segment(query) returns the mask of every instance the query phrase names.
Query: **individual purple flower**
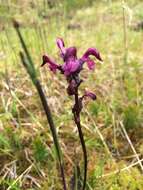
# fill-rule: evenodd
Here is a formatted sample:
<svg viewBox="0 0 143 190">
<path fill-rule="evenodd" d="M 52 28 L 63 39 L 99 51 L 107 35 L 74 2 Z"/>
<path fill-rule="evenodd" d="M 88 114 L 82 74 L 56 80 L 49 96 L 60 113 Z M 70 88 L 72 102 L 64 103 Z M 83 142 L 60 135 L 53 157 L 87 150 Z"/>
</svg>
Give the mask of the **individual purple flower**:
<svg viewBox="0 0 143 190">
<path fill-rule="evenodd" d="M 100 61 L 103 61 L 100 55 L 100 54 L 96 48 L 89 48 L 83 55 L 81 59 L 83 62 L 87 62 L 87 65 L 90 70 L 93 70 L 95 66 L 95 62 L 90 58 L 91 54 L 93 56 Z"/>
<path fill-rule="evenodd" d="M 55 73 L 58 68 L 60 71 L 61 67 L 61 66 L 57 64 L 46 55 L 43 55 L 43 62 L 41 66 L 43 66 L 47 63 L 51 71 L 53 71 Z"/>
<path fill-rule="evenodd" d="M 82 57 L 82 59 L 83 59 L 87 60 L 85 59 L 89 58 L 90 55 L 95 56 L 99 61 L 103 61 L 98 50 L 95 48 L 89 48 L 84 54 Z"/>
<path fill-rule="evenodd" d="M 94 93 L 90 91 L 85 91 L 84 96 L 83 94 L 82 98 L 87 97 L 91 98 L 92 100 L 96 100 L 96 97 L 95 93 Z"/>
<path fill-rule="evenodd" d="M 75 47 L 69 47 L 71 48 L 67 48 L 63 58 L 64 64 L 63 63 L 62 68 L 63 70 L 65 75 L 68 76 L 73 75 L 80 72 L 82 68 L 82 64 L 80 60 L 77 59 L 77 51 Z"/>
</svg>

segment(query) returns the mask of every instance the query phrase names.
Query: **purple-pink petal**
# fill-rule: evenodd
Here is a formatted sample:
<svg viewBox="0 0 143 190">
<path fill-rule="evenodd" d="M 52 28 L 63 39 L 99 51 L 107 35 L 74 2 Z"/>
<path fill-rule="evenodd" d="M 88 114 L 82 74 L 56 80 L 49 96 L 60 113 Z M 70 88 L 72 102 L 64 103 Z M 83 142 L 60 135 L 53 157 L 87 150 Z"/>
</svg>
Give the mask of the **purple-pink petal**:
<svg viewBox="0 0 143 190">
<path fill-rule="evenodd" d="M 64 60 L 65 62 L 71 59 L 73 60 L 77 59 L 77 51 L 76 47 L 70 47 L 66 49 L 66 54 L 65 52 Z"/>
<path fill-rule="evenodd" d="M 75 72 L 79 69 L 80 65 L 78 60 L 69 60 L 69 61 L 65 63 L 62 67 L 63 70 L 65 75 L 67 76 Z"/>
<path fill-rule="evenodd" d="M 59 69 L 60 66 L 58 65 L 46 55 L 43 55 L 43 62 L 41 66 L 43 66 L 47 63 L 51 71 L 53 71 L 55 73 L 57 69 Z"/>
<path fill-rule="evenodd" d="M 93 100 L 96 100 L 96 96 L 93 92 L 89 91 L 85 91 L 85 93 L 83 97 L 89 97 Z"/>
<path fill-rule="evenodd" d="M 100 61 L 102 61 L 102 59 L 99 52 L 96 48 L 89 48 L 84 54 L 81 59 L 85 60 L 86 62 L 86 60 L 90 55 L 94 56 Z"/>
<path fill-rule="evenodd" d="M 57 38 L 56 43 L 57 41 L 57 45 L 61 51 L 61 52 L 63 56 L 66 52 L 66 51 L 64 42 L 62 38 Z"/>
<path fill-rule="evenodd" d="M 69 47 L 71 48 L 67 48 L 66 51 L 65 55 L 64 56 L 64 65 L 62 67 L 63 70 L 65 75 L 67 76 L 79 70 L 80 64 L 79 60 L 77 58 L 77 51 L 75 47 Z"/>
<path fill-rule="evenodd" d="M 88 68 L 91 70 L 93 70 L 95 67 L 95 62 L 91 59 L 89 58 L 86 60 Z"/>
</svg>

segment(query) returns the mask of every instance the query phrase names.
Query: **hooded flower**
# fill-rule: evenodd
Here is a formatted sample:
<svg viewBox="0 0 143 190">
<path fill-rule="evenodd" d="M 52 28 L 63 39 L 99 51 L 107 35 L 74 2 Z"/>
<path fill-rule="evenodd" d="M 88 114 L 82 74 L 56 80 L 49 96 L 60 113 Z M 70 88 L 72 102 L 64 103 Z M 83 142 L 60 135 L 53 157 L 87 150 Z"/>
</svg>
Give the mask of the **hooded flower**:
<svg viewBox="0 0 143 190">
<path fill-rule="evenodd" d="M 82 69 L 81 66 L 82 66 L 81 61 L 77 59 L 77 51 L 75 47 L 71 47 L 66 49 L 66 53 L 64 55 L 63 59 L 64 63 L 62 67 L 63 70 L 65 75 L 68 76 L 72 74 L 77 73 Z"/>
<path fill-rule="evenodd" d="M 61 70 L 61 66 L 57 64 L 46 55 L 43 55 L 43 62 L 41 66 L 43 66 L 47 63 L 51 71 L 53 71 L 55 73 L 57 69 Z"/>
<path fill-rule="evenodd" d="M 95 93 L 94 93 L 90 91 L 85 91 L 84 96 L 83 94 L 82 98 L 87 97 L 91 98 L 92 100 L 96 100 L 96 97 Z"/>
<path fill-rule="evenodd" d="M 93 48 L 89 48 L 83 55 L 82 57 L 78 59 L 77 56 L 77 51 L 76 47 L 73 47 L 65 48 L 65 45 L 63 39 L 59 38 L 57 40 L 57 45 L 61 52 L 61 54 L 60 54 L 64 62 L 64 63 L 62 66 L 57 64 L 53 61 L 46 55 L 43 56 L 43 62 L 42 66 L 46 63 L 47 63 L 51 71 L 52 71 L 55 73 L 57 69 L 61 71 L 66 77 L 77 75 L 82 69 L 85 62 L 87 63 L 89 69 L 92 70 L 94 69 L 95 63 L 90 57 L 91 55 L 93 56 L 100 61 L 102 61 L 101 57 L 97 49 Z"/>
<path fill-rule="evenodd" d="M 95 66 L 95 62 L 90 58 L 91 54 L 93 56 L 100 61 L 102 61 L 102 59 L 100 55 L 100 54 L 96 48 L 89 48 L 83 55 L 81 59 L 83 62 L 87 62 L 87 65 L 90 70 L 93 70 Z"/>
</svg>

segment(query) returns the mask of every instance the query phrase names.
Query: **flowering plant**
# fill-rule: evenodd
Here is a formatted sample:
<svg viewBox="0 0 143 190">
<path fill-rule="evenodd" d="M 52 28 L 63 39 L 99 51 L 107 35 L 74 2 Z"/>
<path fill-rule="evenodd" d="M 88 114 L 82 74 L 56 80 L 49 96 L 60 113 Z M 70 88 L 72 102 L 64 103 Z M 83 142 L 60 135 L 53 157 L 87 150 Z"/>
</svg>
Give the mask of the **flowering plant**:
<svg viewBox="0 0 143 190">
<path fill-rule="evenodd" d="M 79 60 L 77 57 L 77 49 L 74 47 L 65 48 L 65 46 L 64 42 L 61 38 L 57 38 L 57 46 L 59 47 L 60 51 L 60 55 L 63 60 L 64 64 L 63 65 L 59 65 L 54 61 L 47 56 L 48 55 L 43 55 L 43 62 L 41 66 L 48 64 L 49 67 L 52 72 L 56 73 L 57 69 L 58 70 L 63 74 L 64 74 L 68 83 L 67 91 L 68 95 L 76 97 L 75 98 L 75 102 L 73 107 L 72 110 L 74 116 L 74 120 L 78 130 L 80 140 L 82 147 L 84 158 L 84 174 L 83 185 L 82 190 L 85 190 L 86 185 L 87 171 L 87 153 L 84 138 L 81 127 L 80 120 L 80 115 L 83 105 L 82 107 L 82 102 L 85 97 L 89 97 L 93 100 L 96 100 L 96 96 L 93 92 L 87 91 L 86 90 L 83 96 L 79 97 L 78 91 L 80 84 L 84 81 L 80 79 L 80 75 L 79 75 L 83 68 L 83 64 L 86 62 L 89 69 L 93 70 L 95 66 L 95 62 L 90 58 L 91 55 L 98 59 L 100 61 L 102 61 L 101 57 L 97 49 L 93 48 L 89 48 L 83 55 Z M 65 178 L 63 162 L 60 145 L 58 139 L 58 137 L 56 129 L 52 115 L 46 96 L 38 79 L 36 70 L 31 56 L 28 50 L 25 42 L 23 37 L 21 33 L 19 24 L 17 21 L 13 20 L 13 25 L 16 31 L 23 49 L 23 51 L 20 51 L 20 55 L 21 61 L 26 70 L 30 77 L 34 85 L 35 86 L 39 96 L 50 128 L 52 135 L 56 151 L 60 169 L 61 173 L 61 177 L 63 185 L 63 190 L 67 190 L 67 187 Z M 75 183 L 76 179 L 75 178 L 72 184 L 72 190 L 75 189 Z M 77 165 L 77 173 L 80 173 L 80 169 Z M 79 185 L 80 178 L 80 174 L 76 177 L 78 177 L 78 183 Z M 80 189 L 80 187 L 77 188 Z"/>
<path fill-rule="evenodd" d="M 82 103 L 84 98 L 89 96 L 92 100 L 96 100 L 96 96 L 93 92 L 87 91 L 80 97 L 79 96 L 78 90 L 80 85 L 83 81 L 84 80 L 80 79 L 80 75 L 79 75 L 83 68 L 84 63 L 86 62 L 89 69 L 93 70 L 95 66 L 95 62 L 90 58 L 90 56 L 94 56 L 97 60 L 102 61 L 100 54 L 96 48 L 90 48 L 84 53 L 82 57 L 78 59 L 77 56 L 77 51 L 76 47 L 72 47 L 66 48 L 63 39 L 59 38 L 57 40 L 57 45 L 60 50 L 60 56 L 63 60 L 64 64 L 60 65 L 58 64 L 47 55 L 43 55 L 43 62 L 41 66 L 43 66 L 47 64 L 50 70 L 54 73 L 58 70 L 63 74 L 64 74 L 68 83 L 67 92 L 69 96 L 74 96 L 75 100 L 72 110 L 74 116 L 74 120 L 77 127 L 83 152 L 84 158 L 84 172 L 83 187 L 82 189 L 84 190 L 86 186 L 87 170 L 87 153 L 84 139 L 83 134 L 81 129 L 80 118 L 80 114 L 83 107 Z"/>
</svg>

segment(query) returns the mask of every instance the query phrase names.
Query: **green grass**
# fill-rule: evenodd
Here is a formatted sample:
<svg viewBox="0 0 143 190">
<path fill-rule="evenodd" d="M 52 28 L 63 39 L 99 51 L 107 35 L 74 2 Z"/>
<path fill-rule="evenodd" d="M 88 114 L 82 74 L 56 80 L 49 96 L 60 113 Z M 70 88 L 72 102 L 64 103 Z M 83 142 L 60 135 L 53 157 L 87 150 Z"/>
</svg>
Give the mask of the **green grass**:
<svg viewBox="0 0 143 190">
<path fill-rule="evenodd" d="M 104 61 L 103 65 L 97 63 L 95 71 L 89 72 L 86 66 L 81 75 L 85 81 L 81 87 L 81 93 L 86 88 L 96 92 L 98 101 L 86 103 L 82 115 L 82 124 L 88 150 L 88 158 L 89 162 L 88 171 L 88 190 L 142 190 L 143 184 L 142 185 L 143 178 L 138 164 L 132 167 L 128 170 L 114 173 L 114 172 L 131 164 L 137 161 L 121 129 L 120 122 L 122 122 L 138 154 L 142 159 L 143 129 L 143 95 L 142 91 L 143 87 L 143 70 L 142 51 L 143 47 L 142 38 L 143 31 L 136 31 L 132 28 L 136 23 L 142 19 L 142 13 L 143 5 L 142 1 L 136 0 L 129 0 L 125 10 L 126 20 L 127 50 L 127 58 L 126 62 L 124 61 L 125 51 L 124 47 L 123 22 L 123 14 L 122 3 L 119 1 L 94 1 L 89 5 L 88 1 L 81 0 L 78 5 L 75 1 L 67 1 L 61 5 L 56 2 L 53 8 L 44 10 L 42 3 L 32 9 L 28 6 L 22 13 L 18 7 L 15 12 L 13 6 L 9 9 L 12 10 L 7 14 L 7 7 L 0 5 L 0 17 L 2 21 L 0 36 L 0 167 L 1 171 L 0 176 L 0 189 L 4 190 L 11 186 L 11 190 L 38 190 L 61 189 L 60 178 L 57 168 L 56 156 L 51 136 L 40 102 L 39 98 L 25 70 L 20 62 L 19 56 L 20 44 L 9 19 L 13 17 L 19 20 L 22 26 L 22 33 L 33 58 L 40 79 L 47 95 L 57 128 L 65 160 L 65 170 L 68 182 L 73 172 L 73 163 L 78 160 L 82 167 L 82 154 L 76 130 L 74 124 L 71 111 L 73 100 L 66 95 L 66 82 L 60 74 L 54 75 L 46 68 L 44 69 L 40 67 L 42 54 L 46 53 L 61 63 L 58 50 L 55 43 L 56 37 L 63 37 L 67 46 L 75 45 L 78 49 L 78 56 L 80 57 L 88 47 L 92 46 L 99 49 Z M 43 18 L 43 13 L 47 18 Z M 26 170 L 31 166 L 27 173 Z M 79 8 L 81 4 L 83 8 Z M 2 30 L 4 26 L 6 30 Z M 73 27 L 68 28 L 69 25 Z"/>
</svg>

